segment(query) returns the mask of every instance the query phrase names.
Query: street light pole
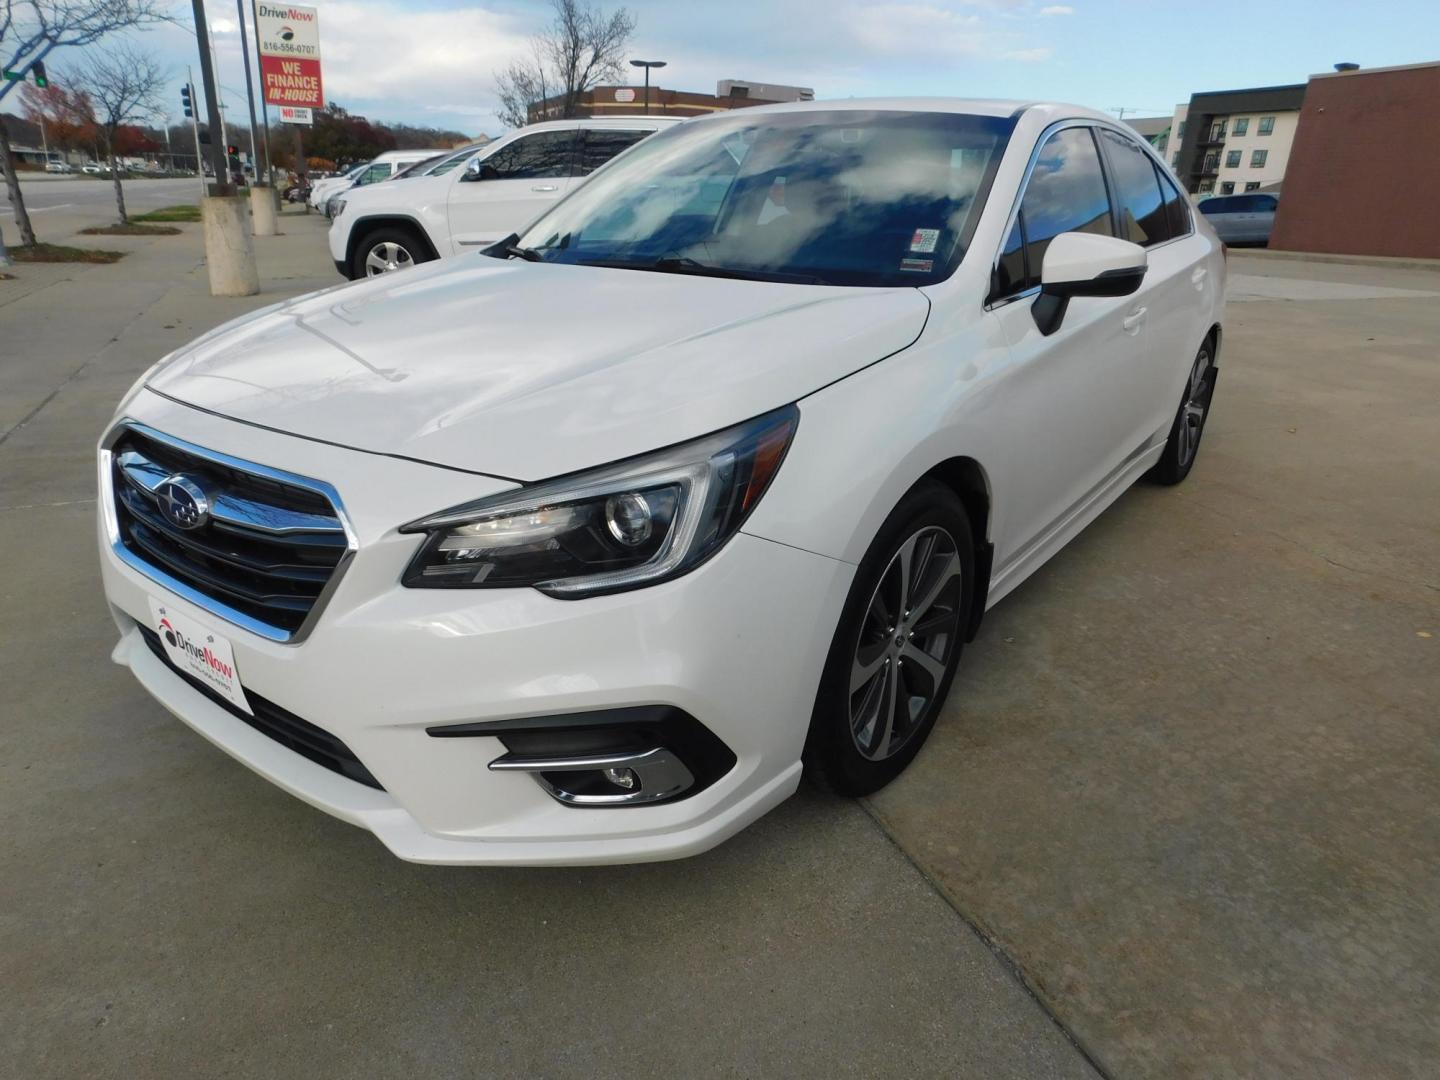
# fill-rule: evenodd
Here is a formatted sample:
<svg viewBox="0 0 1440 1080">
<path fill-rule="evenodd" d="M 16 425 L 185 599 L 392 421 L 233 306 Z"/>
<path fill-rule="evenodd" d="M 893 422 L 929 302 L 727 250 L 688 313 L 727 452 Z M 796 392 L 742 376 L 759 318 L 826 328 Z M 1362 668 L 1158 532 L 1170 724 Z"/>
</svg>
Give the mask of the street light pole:
<svg viewBox="0 0 1440 1080">
<path fill-rule="evenodd" d="M 664 68 L 668 62 L 660 60 L 641 60 L 637 59 L 630 61 L 631 66 L 645 69 L 644 111 L 647 116 L 650 111 L 650 68 Z"/>
</svg>

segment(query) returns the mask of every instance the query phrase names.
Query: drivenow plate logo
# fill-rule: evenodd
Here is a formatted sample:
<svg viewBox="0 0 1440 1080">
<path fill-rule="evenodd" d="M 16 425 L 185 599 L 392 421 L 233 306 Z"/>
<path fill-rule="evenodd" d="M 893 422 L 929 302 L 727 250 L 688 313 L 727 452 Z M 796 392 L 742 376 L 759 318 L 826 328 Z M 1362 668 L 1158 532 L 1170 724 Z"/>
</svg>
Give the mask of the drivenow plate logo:
<svg viewBox="0 0 1440 1080">
<path fill-rule="evenodd" d="M 168 605 L 151 598 L 149 604 L 152 615 L 152 625 L 160 637 L 167 655 L 176 667 L 193 677 L 248 714 L 253 714 L 246 698 L 236 670 L 231 645 L 225 638 L 181 615 Z"/>
</svg>

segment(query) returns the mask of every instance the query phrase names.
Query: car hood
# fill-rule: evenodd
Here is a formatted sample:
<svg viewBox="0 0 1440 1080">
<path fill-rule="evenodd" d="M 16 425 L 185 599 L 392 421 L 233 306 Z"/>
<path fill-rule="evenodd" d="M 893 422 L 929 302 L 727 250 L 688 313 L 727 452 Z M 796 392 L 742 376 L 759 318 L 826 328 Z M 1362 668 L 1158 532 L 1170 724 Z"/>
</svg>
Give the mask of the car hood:
<svg viewBox="0 0 1440 1080">
<path fill-rule="evenodd" d="M 684 441 L 777 408 L 908 346 L 920 335 L 929 303 L 917 289 L 838 288 L 491 259 L 473 255 L 346 285 L 277 305 L 215 330 L 156 367 L 146 385 L 173 399 L 229 417 L 300 436 L 521 481 L 546 478 Z"/>
</svg>

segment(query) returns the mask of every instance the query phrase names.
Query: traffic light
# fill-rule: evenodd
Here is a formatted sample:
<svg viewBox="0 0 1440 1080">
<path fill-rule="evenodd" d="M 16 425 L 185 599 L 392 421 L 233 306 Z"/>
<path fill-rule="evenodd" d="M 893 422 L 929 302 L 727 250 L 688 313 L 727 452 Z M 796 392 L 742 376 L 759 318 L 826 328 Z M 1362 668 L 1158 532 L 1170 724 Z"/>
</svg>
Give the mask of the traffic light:
<svg viewBox="0 0 1440 1080">
<path fill-rule="evenodd" d="M 234 156 L 238 155 L 240 151 L 238 145 L 230 144 L 225 148 L 228 155 Z"/>
<path fill-rule="evenodd" d="M 31 67 L 34 77 L 36 86 L 42 88 L 48 87 L 48 79 L 44 63 L 38 60 L 32 63 Z"/>
<path fill-rule="evenodd" d="M 181 98 L 183 106 L 185 118 L 194 118 L 192 95 L 192 87 L 187 83 L 181 90 Z"/>
</svg>

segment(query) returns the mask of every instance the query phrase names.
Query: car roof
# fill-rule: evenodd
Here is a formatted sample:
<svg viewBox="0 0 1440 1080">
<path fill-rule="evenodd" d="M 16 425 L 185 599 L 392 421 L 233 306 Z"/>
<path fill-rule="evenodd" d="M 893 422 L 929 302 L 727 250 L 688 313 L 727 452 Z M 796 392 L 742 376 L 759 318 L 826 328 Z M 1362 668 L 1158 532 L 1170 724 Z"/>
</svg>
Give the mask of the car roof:
<svg viewBox="0 0 1440 1080">
<path fill-rule="evenodd" d="M 704 120 L 733 115 L 737 112 L 752 113 L 770 113 L 814 111 L 888 111 L 949 113 L 999 118 L 1032 114 L 1047 124 L 1062 119 L 1092 119 L 1118 123 L 1113 116 L 1088 107 L 1064 103 L 1031 100 L 937 97 L 900 97 L 854 98 L 778 103 L 746 107 L 742 110 L 723 110 L 695 119 Z"/>
<path fill-rule="evenodd" d="M 506 133 L 507 136 L 520 132 L 529 132 L 569 128 L 578 125 L 583 128 L 600 128 L 615 127 L 632 129 L 638 126 L 667 126 L 680 123 L 690 118 L 638 114 L 634 116 L 616 116 L 577 118 L 565 120 L 544 121 L 526 125 Z"/>
</svg>

